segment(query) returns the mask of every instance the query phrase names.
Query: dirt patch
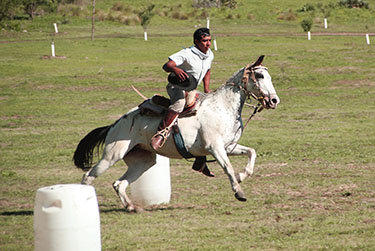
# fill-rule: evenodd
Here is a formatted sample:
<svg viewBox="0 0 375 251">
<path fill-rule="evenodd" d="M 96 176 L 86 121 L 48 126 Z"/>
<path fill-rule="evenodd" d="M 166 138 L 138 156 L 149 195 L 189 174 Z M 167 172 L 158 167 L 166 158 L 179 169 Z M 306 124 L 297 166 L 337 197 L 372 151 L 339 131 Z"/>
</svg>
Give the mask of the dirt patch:
<svg viewBox="0 0 375 251">
<path fill-rule="evenodd" d="M 9 201 L 5 199 L 1 199 L 3 200 L 0 200 L 0 208 L 5 208 L 9 209 L 9 208 L 26 209 L 33 209 L 33 205 L 32 204 L 24 203 L 26 204 L 21 204 Z"/>
<path fill-rule="evenodd" d="M 364 79 L 366 80 L 341 80 L 334 82 L 333 86 L 329 88 L 332 89 L 336 89 L 342 87 L 350 88 L 367 87 L 375 87 L 375 81 L 373 81 L 369 79 Z"/>
<path fill-rule="evenodd" d="M 44 60 L 45 59 L 65 59 L 68 57 L 64 56 L 49 56 L 45 55 L 40 58 L 42 59 Z"/>
<path fill-rule="evenodd" d="M 344 66 L 342 67 L 329 67 L 317 68 L 315 71 L 319 73 L 326 73 L 328 72 L 334 74 L 339 74 L 351 72 L 358 72 L 359 67 L 349 66 Z"/>
</svg>

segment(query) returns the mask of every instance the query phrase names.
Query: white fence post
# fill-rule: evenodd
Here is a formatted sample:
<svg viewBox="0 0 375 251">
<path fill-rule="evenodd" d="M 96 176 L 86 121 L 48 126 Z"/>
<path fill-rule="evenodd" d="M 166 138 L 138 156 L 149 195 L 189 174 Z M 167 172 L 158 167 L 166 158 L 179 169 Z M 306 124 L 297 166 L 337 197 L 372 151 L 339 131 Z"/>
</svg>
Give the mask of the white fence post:
<svg viewBox="0 0 375 251">
<path fill-rule="evenodd" d="M 55 48 L 54 43 L 52 40 L 51 49 L 52 53 L 52 57 L 55 57 Z"/>
<path fill-rule="evenodd" d="M 57 24 L 55 22 L 54 25 L 55 33 L 59 33 L 58 32 Z"/>
<path fill-rule="evenodd" d="M 370 45 L 370 41 L 369 34 L 366 34 L 366 41 L 368 45 Z"/>
</svg>

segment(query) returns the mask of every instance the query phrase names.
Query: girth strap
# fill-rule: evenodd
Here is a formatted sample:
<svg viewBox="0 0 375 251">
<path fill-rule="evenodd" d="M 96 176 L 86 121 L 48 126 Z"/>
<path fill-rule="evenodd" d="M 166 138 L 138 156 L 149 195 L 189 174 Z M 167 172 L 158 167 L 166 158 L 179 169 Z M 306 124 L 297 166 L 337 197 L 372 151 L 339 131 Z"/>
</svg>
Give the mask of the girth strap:
<svg viewBox="0 0 375 251">
<path fill-rule="evenodd" d="M 176 147 L 178 151 L 185 159 L 194 158 L 195 156 L 193 155 L 187 150 L 182 136 L 177 125 L 174 125 L 173 128 L 173 136 L 175 143 Z"/>
</svg>

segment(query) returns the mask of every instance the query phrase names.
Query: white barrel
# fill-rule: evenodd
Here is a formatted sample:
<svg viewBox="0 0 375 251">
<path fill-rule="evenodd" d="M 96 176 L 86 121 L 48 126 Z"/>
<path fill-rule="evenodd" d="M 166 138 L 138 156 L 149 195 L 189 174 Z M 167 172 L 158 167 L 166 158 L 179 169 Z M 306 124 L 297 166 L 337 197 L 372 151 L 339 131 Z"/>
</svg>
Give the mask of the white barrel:
<svg viewBox="0 0 375 251">
<path fill-rule="evenodd" d="M 156 164 L 144 173 L 139 179 L 130 184 L 131 195 L 134 202 L 143 206 L 155 205 L 165 203 L 169 203 L 171 195 L 170 167 L 169 158 L 160 155 L 156 155 Z"/>
<path fill-rule="evenodd" d="M 38 189 L 36 195 L 34 210 L 34 215 L 35 251 L 75 251 L 88 250 L 92 251 L 101 250 L 100 221 L 99 211 L 97 199 L 94 188 L 92 186 L 76 184 L 67 184 L 63 185 L 55 185 Z"/>
</svg>

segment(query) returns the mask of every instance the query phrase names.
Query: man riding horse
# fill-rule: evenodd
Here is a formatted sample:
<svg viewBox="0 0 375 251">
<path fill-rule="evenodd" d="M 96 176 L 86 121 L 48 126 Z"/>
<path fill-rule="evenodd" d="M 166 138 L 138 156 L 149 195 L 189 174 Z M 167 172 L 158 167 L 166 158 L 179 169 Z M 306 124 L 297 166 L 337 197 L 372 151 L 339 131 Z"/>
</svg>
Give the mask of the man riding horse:
<svg viewBox="0 0 375 251">
<path fill-rule="evenodd" d="M 183 49 L 169 57 L 169 61 L 163 65 L 163 69 L 167 72 L 171 73 L 168 78 L 169 83 L 166 87 L 171 103 L 165 116 L 159 125 L 158 132 L 152 137 L 151 144 L 152 148 L 156 151 L 163 146 L 171 130 L 171 128 L 181 113 L 188 104 L 187 104 L 186 100 L 194 100 L 196 95 L 195 89 L 203 80 L 204 90 L 205 94 L 210 92 L 209 86 L 210 82 L 211 64 L 214 58 L 214 55 L 210 48 L 211 42 L 211 36 L 208 28 L 199 28 L 193 34 L 194 45 L 188 48 Z M 207 168 L 205 156 L 200 158 L 197 158 L 193 166 L 193 169 L 204 173 L 205 175 L 213 177 L 213 173 Z"/>
</svg>

